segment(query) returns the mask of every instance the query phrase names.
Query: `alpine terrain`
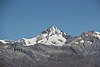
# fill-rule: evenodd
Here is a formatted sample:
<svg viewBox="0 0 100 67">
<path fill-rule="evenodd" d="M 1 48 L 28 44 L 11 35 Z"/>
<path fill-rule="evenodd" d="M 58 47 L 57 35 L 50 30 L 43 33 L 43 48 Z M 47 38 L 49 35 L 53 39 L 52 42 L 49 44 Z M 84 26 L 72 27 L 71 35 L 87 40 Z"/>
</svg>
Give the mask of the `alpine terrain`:
<svg viewBox="0 0 100 67">
<path fill-rule="evenodd" d="M 60 30 L 55 26 L 54 25 L 43 31 L 37 36 L 29 39 L 25 38 L 20 39 L 16 41 L 12 40 L 0 40 L 0 67 L 100 67 L 100 32 L 94 31 L 83 32 L 83 33 L 78 36 L 72 36 Z"/>
</svg>

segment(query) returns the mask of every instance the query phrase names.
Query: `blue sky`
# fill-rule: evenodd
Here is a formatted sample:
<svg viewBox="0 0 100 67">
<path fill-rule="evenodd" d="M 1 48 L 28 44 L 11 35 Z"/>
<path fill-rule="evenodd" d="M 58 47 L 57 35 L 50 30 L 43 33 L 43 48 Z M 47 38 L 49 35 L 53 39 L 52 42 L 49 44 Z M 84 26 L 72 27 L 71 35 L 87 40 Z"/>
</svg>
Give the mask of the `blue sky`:
<svg viewBox="0 0 100 67">
<path fill-rule="evenodd" d="M 37 35 L 42 31 L 47 28 L 53 25 L 55 25 L 62 30 L 67 33 L 76 36 L 74 35 L 79 35 L 81 33 L 85 31 L 95 30 L 100 31 L 100 1 L 98 0 L 0 0 L 0 39 L 10 39 L 14 40 L 19 39 L 24 37 L 29 38 Z"/>
</svg>

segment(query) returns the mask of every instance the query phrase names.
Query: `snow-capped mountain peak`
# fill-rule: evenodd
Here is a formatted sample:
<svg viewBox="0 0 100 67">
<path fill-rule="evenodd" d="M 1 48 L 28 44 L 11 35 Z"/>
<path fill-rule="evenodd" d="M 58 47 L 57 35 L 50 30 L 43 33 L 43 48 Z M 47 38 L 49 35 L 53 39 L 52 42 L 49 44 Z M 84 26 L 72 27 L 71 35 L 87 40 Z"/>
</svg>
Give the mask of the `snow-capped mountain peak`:
<svg viewBox="0 0 100 67">
<path fill-rule="evenodd" d="M 19 41 L 23 42 L 23 44 L 27 46 L 37 44 L 35 43 L 39 43 L 49 45 L 61 46 L 61 45 L 65 44 L 66 40 L 67 39 L 63 36 L 66 36 L 66 34 L 60 30 L 54 25 L 50 27 L 41 32 L 38 36 L 28 39 L 24 38 Z"/>
<path fill-rule="evenodd" d="M 41 34 L 48 34 L 50 36 L 55 34 L 60 35 L 67 35 L 65 33 L 60 30 L 54 25 L 52 26 L 47 29 L 44 30 L 44 32 L 43 30 Z"/>
<path fill-rule="evenodd" d="M 47 29 L 44 30 L 44 32 L 43 30 L 41 34 L 37 36 L 37 42 L 40 43 L 47 44 L 48 45 L 52 45 L 50 44 L 54 45 L 59 44 L 64 44 L 66 40 L 64 36 L 67 35 L 65 33 L 60 30 L 54 25 L 52 26 Z M 59 40 L 60 40 L 60 41 L 59 42 Z"/>
</svg>

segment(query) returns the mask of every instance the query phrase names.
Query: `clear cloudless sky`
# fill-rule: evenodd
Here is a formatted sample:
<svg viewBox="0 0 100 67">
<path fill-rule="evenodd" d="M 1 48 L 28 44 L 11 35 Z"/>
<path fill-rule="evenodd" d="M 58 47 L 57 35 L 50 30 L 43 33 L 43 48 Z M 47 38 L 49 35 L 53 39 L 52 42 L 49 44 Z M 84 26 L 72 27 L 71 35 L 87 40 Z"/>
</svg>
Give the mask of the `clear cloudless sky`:
<svg viewBox="0 0 100 67">
<path fill-rule="evenodd" d="M 47 28 L 53 25 L 57 26 L 58 28 L 67 33 L 76 36 L 74 35 L 78 35 L 85 31 L 89 31 L 93 30 L 100 31 L 100 0 L 0 0 L 0 39 L 7 39 L 16 40 L 24 37 L 29 38 L 34 37 L 32 36 L 37 36 L 42 31 Z"/>
</svg>

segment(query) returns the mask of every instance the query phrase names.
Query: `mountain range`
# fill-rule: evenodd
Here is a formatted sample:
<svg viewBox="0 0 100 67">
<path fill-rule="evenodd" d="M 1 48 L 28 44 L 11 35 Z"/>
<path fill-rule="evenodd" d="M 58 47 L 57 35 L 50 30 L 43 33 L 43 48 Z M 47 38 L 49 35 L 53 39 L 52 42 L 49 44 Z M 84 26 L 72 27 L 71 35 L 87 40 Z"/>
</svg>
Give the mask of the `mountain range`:
<svg viewBox="0 0 100 67">
<path fill-rule="evenodd" d="M 27 39 L 29 38 L 23 38 L 16 41 L 12 40 L 0 40 L 0 67 L 100 67 L 100 36 L 100 32 L 94 31 L 90 31 L 84 32 L 81 34 L 77 36 L 72 36 L 68 34 L 67 34 L 61 30 L 60 30 L 54 25 L 46 29 L 39 34 L 38 36 L 34 37 Z"/>
</svg>

